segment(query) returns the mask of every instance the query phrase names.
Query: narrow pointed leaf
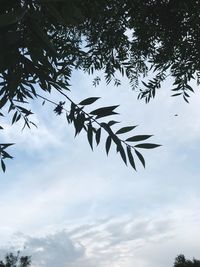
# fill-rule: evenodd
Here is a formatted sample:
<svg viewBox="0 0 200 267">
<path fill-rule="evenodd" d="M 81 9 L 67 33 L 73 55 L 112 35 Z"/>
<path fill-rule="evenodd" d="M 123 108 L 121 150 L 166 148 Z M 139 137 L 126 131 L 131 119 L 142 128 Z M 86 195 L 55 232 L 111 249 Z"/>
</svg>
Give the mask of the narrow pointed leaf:
<svg viewBox="0 0 200 267">
<path fill-rule="evenodd" d="M 119 121 L 116 121 L 112 120 L 108 122 L 108 124 L 110 127 L 114 125 L 115 124 L 119 123 Z"/>
<path fill-rule="evenodd" d="M 14 124 L 16 120 L 18 113 L 17 111 L 16 111 L 13 116 L 12 120 L 12 124 Z"/>
<path fill-rule="evenodd" d="M 134 142 L 141 141 L 145 140 L 153 136 L 151 135 L 138 135 L 131 137 L 125 140 L 129 142 Z"/>
<path fill-rule="evenodd" d="M 135 145 L 135 147 L 140 148 L 147 149 L 151 149 L 161 146 L 161 145 L 149 143 L 144 143 L 146 144 L 141 144 Z"/>
<path fill-rule="evenodd" d="M 82 106 L 86 105 L 89 105 L 93 103 L 101 97 L 91 97 L 86 99 L 85 99 L 78 104 L 80 105 L 84 105 Z"/>
<path fill-rule="evenodd" d="M 117 114 L 117 113 L 113 111 L 113 110 L 117 108 L 119 106 L 108 106 L 110 107 L 105 107 L 94 110 L 91 112 L 90 113 L 90 114 L 98 116 L 95 118 L 99 118 L 112 115 Z"/>
<path fill-rule="evenodd" d="M 0 144 L 0 150 L 1 148 L 5 149 L 10 146 L 14 145 L 14 143 L 8 143 L 4 144 Z"/>
<path fill-rule="evenodd" d="M 140 152 L 136 150 L 135 151 L 135 152 L 138 157 L 140 161 L 144 167 L 145 169 L 145 162 L 144 158 Z"/>
<path fill-rule="evenodd" d="M 127 147 L 127 153 L 130 165 L 134 168 L 133 169 L 137 170 L 136 169 L 136 168 L 133 156 L 131 150 L 131 149 L 128 145 Z"/>
<path fill-rule="evenodd" d="M 92 124 L 89 124 L 88 127 L 87 135 L 88 141 L 92 150 L 93 150 L 93 133 Z"/>
<path fill-rule="evenodd" d="M 106 146 L 105 144 L 106 148 L 106 152 L 108 156 L 108 154 L 111 146 L 111 140 L 112 142 L 111 136 L 108 136 L 107 140 L 106 141 Z"/>
<path fill-rule="evenodd" d="M 1 166 L 4 173 L 6 169 L 6 167 L 4 161 L 1 159 Z"/>
<path fill-rule="evenodd" d="M 117 134 L 122 134 L 130 131 L 137 127 L 137 125 L 135 126 L 130 126 L 124 127 L 120 129 L 115 133 Z"/>
<path fill-rule="evenodd" d="M 96 133 L 96 141 L 97 145 L 99 145 L 101 136 L 101 128 L 99 128 Z"/>
<path fill-rule="evenodd" d="M 74 121 L 75 131 L 75 136 L 80 133 L 83 128 L 85 120 L 85 116 L 84 113 L 81 113 L 81 115 L 80 113 Z"/>
<path fill-rule="evenodd" d="M 125 164 L 127 165 L 127 161 L 125 152 L 123 146 L 122 147 L 121 142 L 118 146 L 117 144 L 117 152 L 119 152 Z"/>
</svg>

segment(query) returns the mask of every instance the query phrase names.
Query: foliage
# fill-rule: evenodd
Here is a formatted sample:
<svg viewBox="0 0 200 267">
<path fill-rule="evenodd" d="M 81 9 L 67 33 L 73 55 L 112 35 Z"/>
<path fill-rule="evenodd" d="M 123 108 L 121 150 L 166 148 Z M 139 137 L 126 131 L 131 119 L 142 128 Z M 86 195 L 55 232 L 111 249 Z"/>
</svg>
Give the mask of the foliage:
<svg viewBox="0 0 200 267">
<path fill-rule="evenodd" d="M 138 150 L 140 148 L 153 148 L 158 146 L 144 143 L 129 145 L 136 141 L 143 141 L 151 137 L 149 135 L 133 136 L 125 140 L 120 139 L 118 135 L 130 131 L 131 127 L 124 127 L 116 133 L 112 129 L 113 122 L 101 121 L 101 118 L 116 114 L 116 106 L 101 107 L 88 113 L 84 112 L 84 107 L 93 103 L 97 98 L 90 98 L 76 105 L 66 94 L 69 89 L 69 82 L 71 74 L 74 69 L 80 69 L 90 74 L 102 72 L 107 83 L 113 82 L 116 86 L 120 85 L 119 74 L 128 78 L 133 88 L 139 88 L 138 98 L 148 102 L 155 97 L 157 91 L 169 75 L 174 81 L 172 86 L 173 96 L 182 95 L 187 103 L 191 92 L 194 91 L 190 84 L 191 80 L 196 78 L 198 84 L 200 80 L 199 43 L 200 18 L 199 14 L 200 0 L 164 0 L 160 1 L 120 0 L 26 0 L 19 0 L 13 1 L 1 0 L 0 21 L 0 47 L 3 52 L 0 56 L 0 103 L 1 115 L 7 111 L 12 114 L 12 124 L 24 119 L 24 127 L 30 127 L 32 123 L 29 119 L 33 112 L 28 108 L 30 99 L 44 99 L 56 105 L 54 112 L 59 115 L 64 111 L 65 100 L 71 102 L 71 109 L 67 115 L 68 122 L 74 124 L 76 136 L 83 128 L 87 133 L 87 137 L 90 145 L 93 149 L 93 136 L 99 144 L 101 137 L 101 130 L 105 130 L 108 135 L 106 142 L 106 151 L 109 152 L 111 143 L 114 143 L 124 162 L 128 160 L 135 170 L 135 163 L 132 151 L 145 166 L 144 158 Z M 55 103 L 43 95 L 51 92 L 57 90 L 63 97 L 61 103 Z M 2 144 L 0 153 L 2 167 L 5 172 L 4 158 L 11 158 L 5 151 L 7 144 Z M 95 86 L 100 83 L 101 79 L 98 75 L 93 81 Z M 154 75 L 153 79 L 148 80 L 148 75 Z"/>
<path fill-rule="evenodd" d="M 193 260 L 189 260 L 185 259 L 185 256 L 181 254 L 177 256 L 174 263 L 174 267 L 200 267 L 200 261 L 195 259 L 194 257 Z"/>
<path fill-rule="evenodd" d="M 0 267 L 29 267 L 31 264 L 31 257 L 29 256 L 20 256 L 20 255 L 19 251 L 16 255 L 12 253 L 8 253 L 5 257 L 3 261 L 2 259 L 0 262 Z"/>
</svg>

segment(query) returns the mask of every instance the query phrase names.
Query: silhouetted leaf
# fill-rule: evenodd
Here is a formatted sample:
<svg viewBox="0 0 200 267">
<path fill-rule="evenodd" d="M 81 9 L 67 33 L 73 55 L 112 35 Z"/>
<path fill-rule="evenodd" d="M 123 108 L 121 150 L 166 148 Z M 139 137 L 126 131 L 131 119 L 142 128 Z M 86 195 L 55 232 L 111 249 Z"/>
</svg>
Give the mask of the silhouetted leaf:
<svg viewBox="0 0 200 267">
<path fill-rule="evenodd" d="M 151 149 L 161 146 L 161 145 L 149 143 L 144 143 L 146 144 L 139 144 L 134 146 L 138 148 Z"/>
<path fill-rule="evenodd" d="M 136 170 L 136 168 L 133 156 L 131 150 L 131 149 L 128 145 L 127 147 L 127 153 L 129 161 L 131 166 Z"/>
<path fill-rule="evenodd" d="M 112 120 L 107 123 L 108 125 L 108 126 L 112 127 L 110 126 L 112 126 L 118 123 L 120 123 L 120 122 Z"/>
<path fill-rule="evenodd" d="M 135 126 L 130 126 L 124 127 L 120 129 L 115 133 L 117 134 L 122 134 L 130 131 L 137 127 L 137 125 Z"/>
<path fill-rule="evenodd" d="M 106 151 L 107 155 L 108 155 L 110 148 L 112 139 L 111 136 L 108 136 L 107 138 L 105 148 L 106 146 Z"/>
<path fill-rule="evenodd" d="M 88 98 L 80 102 L 79 105 L 89 105 L 93 103 L 99 99 L 101 97 L 92 97 Z"/>
<path fill-rule="evenodd" d="M 74 119 L 74 124 L 76 132 L 75 130 L 75 136 L 80 133 L 84 126 L 85 118 L 85 117 L 84 113 L 80 113 L 82 114 L 78 114 L 76 119 Z"/>
<path fill-rule="evenodd" d="M 141 141 L 145 140 L 153 136 L 151 135 L 138 135 L 131 137 L 125 140 L 129 142 L 134 142 Z"/>
<path fill-rule="evenodd" d="M 91 122 L 89 125 L 88 123 L 87 137 L 91 148 L 93 151 L 93 130 Z"/>
<path fill-rule="evenodd" d="M 118 105 L 114 106 L 103 107 L 92 111 L 91 110 L 90 114 L 98 116 L 95 118 L 99 118 L 112 115 L 116 114 L 118 113 L 112 111 L 118 107 Z"/>
<path fill-rule="evenodd" d="M 117 152 L 119 152 L 121 156 L 121 157 L 126 165 L 127 165 L 127 161 L 125 152 L 123 146 L 122 147 L 121 143 L 117 145 Z"/>
<path fill-rule="evenodd" d="M 12 120 L 12 124 L 14 124 L 16 120 L 18 113 L 17 111 L 16 111 L 13 116 Z"/>
<path fill-rule="evenodd" d="M 96 133 L 96 142 L 98 146 L 100 142 L 101 132 L 101 128 L 99 128 Z"/>
<path fill-rule="evenodd" d="M 1 166 L 4 173 L 6 169 L 6 167 L 4 161 L 1 159 Z"/>
<path fill-rule="evenodd" d="M 144 158 L 140 152 L 136 150 L 135 151 L 135 152 L 141 162 L 145 169 L 145 162 Z"/>
</svg>

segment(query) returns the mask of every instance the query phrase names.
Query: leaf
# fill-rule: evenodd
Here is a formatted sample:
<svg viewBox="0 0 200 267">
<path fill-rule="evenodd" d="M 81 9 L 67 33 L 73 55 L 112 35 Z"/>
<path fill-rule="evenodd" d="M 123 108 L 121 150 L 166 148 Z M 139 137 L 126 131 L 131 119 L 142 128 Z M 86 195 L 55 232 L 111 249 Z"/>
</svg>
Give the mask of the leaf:
<svg viewBox="0 0 200 267">
<path fill-rule="evenodd" d="M 140 152 L 136 150 L 135 151 L 135 152 L 141 162 L 145 169 L 145 162 L 144 158 Z"/>
<path fill-rule="evenodd" d="M 12 124 L 14 124 L 16 120 L 18 113 L 17 111 L 16 111 L 13 116 L 12 120 Z"/>
<path fill-rule="evenodd" d="M 147 144 L 141 144 L 135 145 L 135 147 L 140 148 L 147 149 L 151 149 L 161 146 L 161 145 L 149 143 L 145 143 Z"/>
<path fill-rule="evenodd" d="M 80 133 L 84 126 L 85 118 L 85 117 L 84 113 L 80 113 L 82 114 L 78 114 L 76 119 L 74 119 L 74 124 L 76 132 L 75 130 L 75 136 Z"/>
<path fill-rule="evenodd" d="M 98 146 L 100 142 L 101 132 L 101 128 L 99 128 L 96 133 L 96 142 Z"/>
<path fill-rule="evenodd" d="M 186 95 L 183 95 L 183 100 L 184 98 L 185 102 L 189 103 L 188 99 L 184 96 Z"/>
<path fill-rule="evenodd" d="M 129 161 L 131 166 L 136 170 L 136 168 L 133 156 L 131 150 L 130 146 L 127 146 L 127 153 Z"/>
<path fill-rule="evenodd" d="M 180 93 L 176 93 L 170 96 L 172 96 L 172 97 L 181 95 L 182 93 L 181 91 Z"/>
<path fill-rule="evenodd" d="M 112 136 L 108 136 L 108 139 L 107 137 L 105 148 L 106 146 L 106 151 L 107 155 L 108 155 L 111 145 L 112 138 L 110 137 Z"/>
<path fill-rule="evenodd" d="M 114 112 L 112 111 L 118 107 L 118 105 L 114 106 L 110 106 L 101 108 L 94 110 L 91 112 L 90 113 L 90 114 L 98 116 L 95 118 L 99 118 L 112 115 L 117 114 L 119 113 Z"/>
<path fill-rule="evenodd" d="M 137 127 L 137 125 L 135 126 L 130 126 L 124 127 L 120 129 L 115 133 L 117 134 L 122 134 L 130 131 Z"/>
<path fill-rule="evenodd" d="M 92 97 L 88 98 L 80 102 L 79 105 L 83 105 L 83 106 L 92 104 L 93 103 L 99 99 L 101 97 Z"/>
<path fill-rule="evenodd" d="M 120 122 L 112 120 L 107 123 L 109 127 L 110 126 L 113 126 L 115 124 L 120 123 Z"/>
<path fill-rule="evenodd" d="M 89 125 L 88 123 L 87 137 L 91 148 L 93 151 L 93 130 L 91 122 Z"/>
<path fill-rule="evenodd" d="M 1 159 L 1 166 L 4 173 L 6 169 L 6 167 L 4 161 Z"/>
<path fill-rule="evenodd" d="M 14 145 L 14 143 L 10 143 L 2 144 L 1 142 L 0 147 L 1 150 L 2 148 L 5 149 L 10 146 Z"/>
<path fill-rule="evenodd" d="M 127 165 L 127 161 L 125 152 L 123 146 L 121 144 L 121 143 L 117 145 L 117 152 L 120 152 L 120 154 L 125 164 Z"/>
<path fill-rule="evenodd" d="M 138 135 L 131 137 L 125 140 L 129 142 L 134 142 L 141 141 L 145 140 L 153 136 L 151 135 Z"/>
</svg>

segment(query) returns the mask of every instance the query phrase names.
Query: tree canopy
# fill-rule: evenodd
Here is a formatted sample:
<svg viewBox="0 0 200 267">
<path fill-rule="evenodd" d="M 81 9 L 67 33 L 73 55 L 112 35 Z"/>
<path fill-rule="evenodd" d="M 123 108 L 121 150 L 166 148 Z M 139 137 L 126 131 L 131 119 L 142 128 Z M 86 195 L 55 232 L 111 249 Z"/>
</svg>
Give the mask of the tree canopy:
<svg viewBox="0 0 200 267">
<path fill-rule="evenodd" d="M 29 105 L 30 100 L 45 100 L 52 103 L 56 114 L 66 113 L 68 123 L 72 123 L 75 128 L 75 136 L 83 130 L 86 132 L 89 143 L 93 149 L 95 139 L 98 146 L 101 139 L 101 131 L 105 131 L 107 135 L 105 147 L 107 154 L 113 142 L 125 163 L 129 162 L 132 167 L 136 170 L 135 157 L 145 166 L 145 161 L 139 149 L 151 149 L 159 145 L 145 142 L 152 135 L 132 135 L 135 125 L 115 129 L 117 122 L 106 117 L 116 114 L 117 105 L 102 107 L 86 113 L 84 107 L 97 101 L 98 97 L 90 97 L 77 104 L 68 96 L 70 78 L 73 70 L 82 70 L 87 73 L 95 75 L 94 82 L 95 87 L 100 83 L 99 71 L 103 72 L 106 82 L 120 85 L 120 75 L 128 78 L 133 89 L 139 89 L 138 98 L 148 102 L 155 97 L 157 90 L 168 77 L 172 77 L 172 96 L 182 95 L 186 103 L 194 90 L 190 83 L 193 78 L 199 85 L 200 79 L 200 52 L 199 48 L 200 40 L 200 18 L 199 14 L 200 0 L 164 0 L 160 1 L 150 0 L 145 1 L 135 0 L 100 0 L 19 0 L 13 1 L 1 0 L 0 21 L 0 47 L 2 52 L 0 56 L 0 107 L 2 116 L 8 112 L 12 114 L 12 124 L 24 119 L 24 127 L 29 127 L 33 124 L 29 118 L 32 114 Z M 0 145 L 1 165 L 4 172 L 5 170 L 4 158 L 12 158 L 6 150 L 11 144 L 2 143 Z M 56 103 L 50 98 L 53 89 L 62 95 L 62 101 Z M 130 131 L 130 137 L 125 139 L 121 135 Z M 65 106 L 70 102 L 70 109 L 67 113 Z"/>
<path fill-rule="evenodd" d="M 198 260 L 194 258 L 193 259 L 193 260 L 186 259 L 184 255 L 182 254 L 179 255 L 175 258 L 174 267 L 200 267 L 200 260 Z"/>
<path fill-rule="evenodd" d="M 19 251 L 17 254 L 15 254 L 11 252 L 9 253 L 7 253 L 7 254 L 3 260 L 0 260 L 0 267 L 29 267 L 31 264 L 31 257 L 29 256 L 21 256 Z"/>
</svg>

